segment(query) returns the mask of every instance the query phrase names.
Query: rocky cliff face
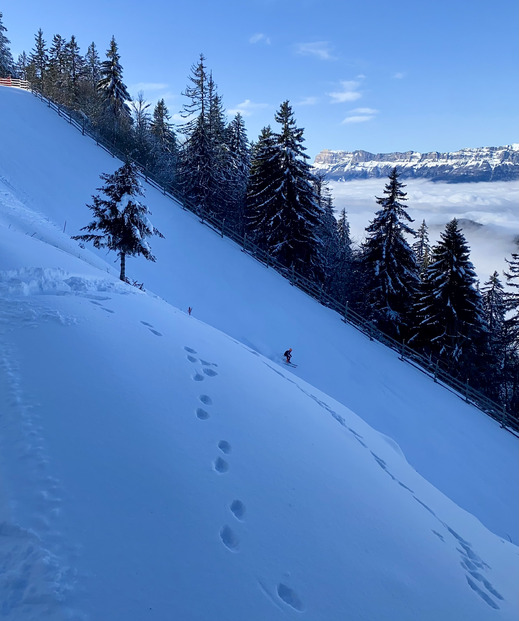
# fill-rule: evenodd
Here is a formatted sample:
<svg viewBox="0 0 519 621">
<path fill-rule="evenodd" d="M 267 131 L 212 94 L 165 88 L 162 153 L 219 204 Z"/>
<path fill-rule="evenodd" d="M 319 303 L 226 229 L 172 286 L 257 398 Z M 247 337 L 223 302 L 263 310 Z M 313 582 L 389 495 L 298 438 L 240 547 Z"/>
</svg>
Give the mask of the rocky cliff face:
<svg viewBox="0 0 519 621">
<path fill-rule="evenodd" d="M 500 147 L 469 148 L 447 153 L 432 152 L 426 153 L 415 152 L 374 154 L 360 150 L 352 152 L 324 150 L 315 157 L 314 168 L 325 171 L 332 180 L 348 180 L 387 177 L 393 167 L 397 167 L 401 178 L 425 178 L 435 181 L 450 182 L 509 181 L 519 179 L 519 144 Z"/>
</svg>

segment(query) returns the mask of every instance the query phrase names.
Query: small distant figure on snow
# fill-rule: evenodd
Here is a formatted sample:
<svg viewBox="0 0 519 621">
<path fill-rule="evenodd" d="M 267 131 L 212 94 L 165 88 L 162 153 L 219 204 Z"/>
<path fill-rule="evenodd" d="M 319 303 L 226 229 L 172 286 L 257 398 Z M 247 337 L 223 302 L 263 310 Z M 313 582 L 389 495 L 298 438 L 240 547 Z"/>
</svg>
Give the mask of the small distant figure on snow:
<svg viewBox="0 0 519 621">
<path fill-rule="evenodd" d="M 292 348 L 289 348 L 289 349 L 285 351 L 283 355 L 285 358 L 287 363 L 289 364 L 291 363 L 292 353 Z"/>
<path fill-rule="evenodd" d="M 193 308 L 189 306 L 188 309 L 188 315 L 191 315 L 193 309 L 191 309 Z"/>
</svg>

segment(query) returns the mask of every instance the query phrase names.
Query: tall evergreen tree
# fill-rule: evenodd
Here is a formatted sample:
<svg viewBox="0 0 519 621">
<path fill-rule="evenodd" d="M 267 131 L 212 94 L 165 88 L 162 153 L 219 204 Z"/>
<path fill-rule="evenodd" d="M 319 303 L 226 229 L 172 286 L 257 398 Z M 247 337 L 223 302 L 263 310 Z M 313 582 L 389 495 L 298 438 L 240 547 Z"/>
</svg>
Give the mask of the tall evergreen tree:
<svg viewBox="0 0 519 621">
<path fill-rule="evenodd" d="M 226 185 L 228 189 L 228 205 L 226 215 L 226 219 L 234 230 L 240 233 L 244 232 L 245 207 L 248 181 L 250 172 L 251 158 L 251 151 L 243 118 L 238 112 L 226 128 L 225 141 L 228 153 L 228 161 Z"/>
<path fill-rule="evenodd" d="M 145 205 L 140 202 L 139 197 L 143 196 L 142 188 L 138 179 L 136 166 L 128 162 L 121 167 L 112 174 L 102 174 L 101 179 L 106 183 L 97 190 L 102 192 L 106 198 L 93 194 L 93 204 L 88 206 L 93 212 L 94 220 L 88 225 L 81 229 L 89 232 L 84 234 L 73 236 L 73 239 L 90 242 L 97 248 L 107 248 L 118 253 L 120 258 L 120 280 L 127 282 L 126 273 L 126 257 L 143 255 L 147 260 L 156 261 L 146 238 L 154 235 L 163 236 L 150 222 L 148 217 L 150 213 Z"/>
<path fill-rule="evenodd" d="M 133 121 L 132 132 L 133 144 L 132 157 L 142 165 L 145 169 L 149 169 L 151 163 L 152 139 L 152 135 L 150 130 L 151 116 L 149 110 L 151 104 L 144 100 L 144 96 L 142 90 L 138 94 L 137 99 L 132 102 Z"/>
<path fill-rule="evenodd" d="M 35 45 L 30 55 L 29 59 L 30 61 L 28 69 L 28 79 L 31 83 L 34 89 L 45 95 L 47 92 L 47 88 L 48 54 L 47 45 L 44 39 L 42 30 L 40 28 L 35 37 Z"/>
<path fill-rule="evenodd" d="M 412 246 L 415 256 L 419 272 L 421 278 L 423 278 L 427 269 L 430 259 L 431 246 L 430 248 L 428 229 L 425 218 L 416 233 L 416 241 Z"/>
<path fill-rule="evenodd" d="M 486 326 L 488 330 L 488 354 L 487 369 L 485 375 L 485 392 L 494 399 L 500 401 L 503 395 L 505 376 L 509 361 L 509 336 L 507 332 L 505 319 L 506 309 L 504 289 L 496 270 L 484 284 L 481 290 L 482 304 Z"/>
<path fill-rule="evenodd" d="M 389 175 L 389 181 L 384 190 L 385 197 L 377 197 L 376 201 L 381 207 L 374 219 L 366 229 L 368 235 L 362 246 L 362 270 L 364 278 L 364 296 L 367 312 L 382 330 L 397 337 L 407 338 L 410 319 L 409 316 L 419 280 L 418 271 L 414 254 L 405 236 L 415 236 L 414 232 L 407 223 L 413 221 L 402 202 L 407 200 L 407 195 L 403 190 L 404 186 L 398 179 L 399 175 L 395 167 Z"/>
<path fill-rule="evenodd" d="M 328 291 L 332 286 L 332 282 L 337 275 L 339 255 L 339 235 L 338 228 L 333 206 L 333 200 L 326 177 L 326 173 L 319 170 L 313 175 L 313 185 L 317 203 L 320 207 L 322 216 L 318 229 L 318 233 L 322 246 L 323 282 Z"/>
<path fill-rule="evenodd" d="M 14 66 L 12 54 L 9 46 L 10 42 L 6 35 L 4 34 L 7 30 L 3 23 L 3 16 L 0 10 L 0 77 L 8 77 L 12 75 L 14 71 Z"/>
<path fill-rule="evenodd" d="M 81 82 L 86 76 L 86 62 L 80 52 L 80 48 L 74 35 L 72 35 L 70 41 L 65 46 L 66 82 L 66 105 L 74 109 L 78 109 L 80 104 L 80 98 Z"/>
<path fill-rule="evenodd" d="M 350 231 L 350 225 L 347 216 L 346 210 L 343 208 L 340 213 L 337 222 L 337 253 L 335 267 L 333 272 L 330 277 L 330 292 L 335 298 L 344 303 L 354 301 L 355 277 L 355 267 L 354 255 Z"/>
<path fill-rule="evenodd" d="M 254 169 L 255 185 L 249 193 L 249 212 L 258 212 L 249 217 L 249 226 L 253 221 L 260 223 L 261 229 L 255 233 L 265 244 L 266 250 L 288 268 L 292 268 L 310 278 L 321 279 L 323 270 L 322 264 L 321 243 L 318 233 L 318 229 L 322 220 L 322 211 L 318 204 L 313 185 L 313 177 L 303 143 L 303 130 L 297 127 L 290 104 L 285 100 L 281 105 L 275 116 L 275 120 L 281 125 L 280 133 L 274 135 L 274 149 L 273 158 L 262 171 L 271 172 L 271 176 L 263 180 L 257 180 L 258 168 Z"/>
<path fill-rule="evenodd" d="M 181 190 L 184 197 L 194 203 L 202 214 L 221 213 L 221 207 L 218 203 L 221 197 L 222 176 L 216 155 L 215 137 L 219 131 L 217 124 L 217 109 L 219 101 L 215 93 L 215 87 L 211 77 L 207 72 L 204 55 L 200 54 L 199 62 L 191 67 L 192 73 L 189 77 L 190 84 L 186 88 L 183 94 L 191 100 L 184 105 L 181 115 L 188 120 L 179 129 L 186 136 L 180 152 L 180 162 L 179 179 L 181 183 Z"/>
<path fill-rule="evenodd" d="M 506 309 L 512 313 L 511 319 L 519 331 L 519 251 L 516 253 L 512 253 L 510 259 L 505 259 L 509 267 L 504 273 L 506 280 L 506 285 L 510 288 L 506 295 Z M 519 239 L 517 242 L 519 248 Z"/>
<path fill-rule="evenodd" d="M 416 316 L 415 333 L 412 340 L 413 344 L 447 363 L 454 374 L 468 377 L 471 371 L 481 366 L 477 359 L 483 355 L 485 330 L 481 296 L 476 286 L 476 276 L 474 268 L 469 258 L 469 247 L 456 219 L 452 219 L 446 226 L 439 243 L 432 248 L 431 260 L 415 306 Z"/>
<path fill-rule="evenodd" d="M 106 124 L 106 128 L 110 133 L 113 142 L 121 142 L 121 135 L 128 131 L 131 125 L 131 113 L 130 108 L 127 102 L 132 100 L 123 81 L 123 73 L 115 37 L 112 37 L 109 47 L 106 54 L 106 60 L 101 63 L 100 70 L 100 79 L 96 87 L 101 95 L 104 120 Z"/>
<path fill-rule="evenodd" d="M 29 58 L 24 50 L 18 57 L 16 64 L 14 66 L 14 72 L 17 77 L 24 80 L 28 80 L 28 67 L 30 63 Z"/>
<path fill-rule="evenodd" d="M 164 184 L 175 190 L 177 189 L 177 182 L 178 147 L 176 136 L 173 129 L 173 125 L 170 121 L 171 117 L 163 99 L 156 103 L 150 123 L 150 128 L 152 143 L 151 159 L 153 172 L 159 179 Z"/>
<path fill-rule="evenodd" d="M 66 61 L 66 43 L 61 35 L 57 34 L 53 38 L 51 46 L 49 50 L 48 57 L 47 83 L 46 92 L 52 100 L 58 103 L 64 103 L 66 99 L 65 87 L 67 82 Z"/>
<path fill-rule="evenodd" d="M 276 166 L 277 162 L 277 152 L 276 139 L 270 126 L 262 128 L 257 142 L 252 145 L 251 152 L 251 165 L 247 191 L 247 198 L 245 212 L 245 225 L 247 234 L 251 240 L 263 250 L 269 251 L 270 220 L 275 212 L 275 203 L 276 195 L 272 186 L 273 179 L 277 176 Z"/>
</svg>

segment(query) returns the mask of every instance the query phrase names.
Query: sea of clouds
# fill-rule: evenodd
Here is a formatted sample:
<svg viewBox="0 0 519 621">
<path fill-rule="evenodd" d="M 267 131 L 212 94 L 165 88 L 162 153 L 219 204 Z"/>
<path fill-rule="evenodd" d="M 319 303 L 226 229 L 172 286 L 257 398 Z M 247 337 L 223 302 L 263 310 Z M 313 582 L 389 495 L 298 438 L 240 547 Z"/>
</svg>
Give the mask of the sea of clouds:
<svg viewBox="0 0 519 621">
<path fill-rule="evenodd" d="M 407 194 L 406 206 L 409 214 L 414 219 L 413 228 L 417 229 L 423 220 L 427 222 L 431 246 L 437 242 L 448 221 L 455 217 L 461 221 L 460 225 L 471 249 L 471 258 L 482 284 L 496 270 L 505 281 L 502 273 L 507 267 L 505 258 L 510 259 L 512 252 L 517 252 L 516 241 L 519 237 L 519 181 L 448 184 L 421 179 L 404 181 Z M 336 212 L 346 209 L 353 240 L 359 244 L 365 237 L 365 229 L 373 219 L 379 207 L 375 198 L 382 196 L 387 179 L 369 179 L 340 182 L 329 182 Z"/>
</svg>

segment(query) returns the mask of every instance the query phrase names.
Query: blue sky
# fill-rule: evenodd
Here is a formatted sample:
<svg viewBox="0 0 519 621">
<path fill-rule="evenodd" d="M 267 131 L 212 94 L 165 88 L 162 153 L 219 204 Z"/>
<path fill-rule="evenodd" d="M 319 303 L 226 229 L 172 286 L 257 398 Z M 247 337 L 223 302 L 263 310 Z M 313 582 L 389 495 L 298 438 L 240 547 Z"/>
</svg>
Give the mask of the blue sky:
<svg viewBox="0 0 519 621">
<path fill-rule="evenodd" d="M 274 112 L 286 98 L 292 103 L 298 125 L 305 128 L 305 145 L 312 160 L 321 149 L 364 149 L 373 152 L 404 151 L 450 151 L 465 147 L 496 146 L 518 141 L 518 6 L 516 0 L 502 0 L 492 3 L 487 0 L 438 0 L 430 2 L 404 0 L 351 2 L 335 0 L 197 0 L 182 2 L 109 0 L 72 3 L 59 0 L 4 0 L 0 7 L 14 57 L 33 48 L 35 32 L 41 27 L 49 45 L 55 33 L 68 39 L 74 33 L 83 52 L 93 40 L 103 60 L 112 34 L 118 43 L 125 82 L 133 96 L 143 90 L 145 99 L 153 103 L 163 96 L 172 115 L 177 115 L 186 100 L 182 95 L 191 67 L 203 52 L 228 112 L 242 111 L 250 140 L 256 139 L 262 127 L 269 124 L 275 127 Z"/>
</svg>

